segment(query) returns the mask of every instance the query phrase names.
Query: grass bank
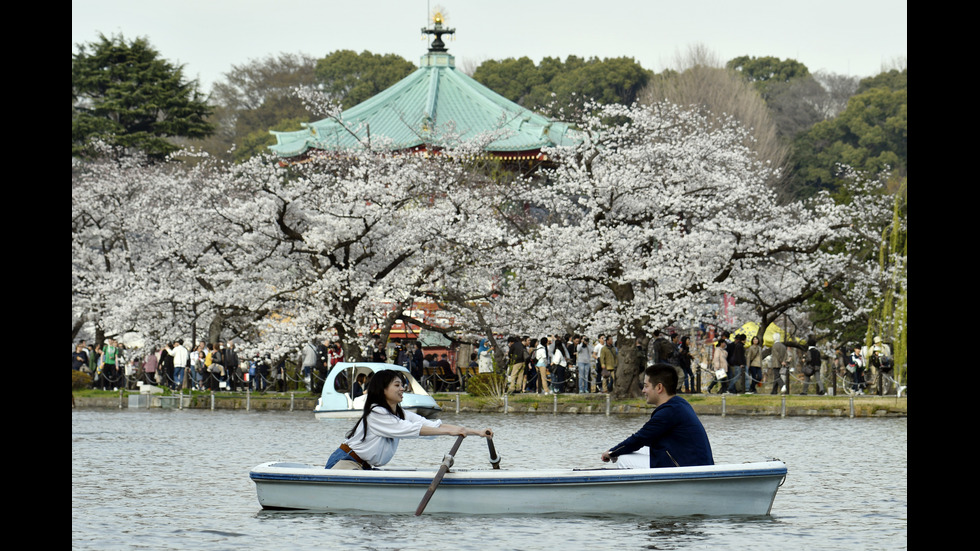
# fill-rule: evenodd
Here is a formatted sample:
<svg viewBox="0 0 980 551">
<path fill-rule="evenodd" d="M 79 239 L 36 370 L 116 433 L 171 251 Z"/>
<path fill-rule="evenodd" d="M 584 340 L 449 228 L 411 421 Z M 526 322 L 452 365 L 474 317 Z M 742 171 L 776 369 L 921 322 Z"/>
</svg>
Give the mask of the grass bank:
<svg viewBox="0 0 980 551">
<path fill-rule="evenodd" d="M 907 397 L 840 396 L 711 395 L 683 395 L 700 415 L 875 417 L 907 417 Z M 434 397 L 445 412 L 478 413 L 506 413 L 515 414 L 570 414 L 649 415 L 653 410 L 641 398 L 624 400 L 613 399 L 607 395 L 585 394 L 542 395 L 530 394 L 511 395 L 507 397 L 479 397 L 466 394 L 436 393 Z M 164 393 L 164 399 L 149 407 L 208 409 L 313 411 L 317 397 L 305 391 L 245 393 L 239 392 L 220 392 L 214 393 L 197 391 L 185 392 L 181 403 L 174 394 Z M 113 409 L 148 406 L 134 403 L 135 392 L 86 389 L 72 392 L 73 407 L 104 409 Z"/>
<path fill-rule="evenodd" d="M 907 397 L 843 396 L 706 395 L 683 395 L 700 415 L 827 416 L 886 417 L 907 417 Z M 605 395 L 585 394 L 543 395 L 519 394 L 506 397 L 506 413 L 573 414 L 649 415 L 653 408 L 644 403 L 642 398 L 623 400 L 609 398 Z M 459 412 L 504 413 L 505 401 L 502 397 L 477 397 L 461 394 L 458 398 Z M 457 394 L 436 394 L 435 398 L 446 411 L 457 411 Z"/>
</svg>

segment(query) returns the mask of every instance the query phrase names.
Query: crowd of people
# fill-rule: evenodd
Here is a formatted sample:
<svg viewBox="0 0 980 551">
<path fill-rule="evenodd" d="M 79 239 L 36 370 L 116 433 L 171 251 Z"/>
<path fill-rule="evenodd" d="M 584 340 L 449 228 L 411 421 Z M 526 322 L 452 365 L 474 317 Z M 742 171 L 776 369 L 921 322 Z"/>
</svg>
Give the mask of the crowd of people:
<svg viewBox="0 0 980 551">
<path fill-rule="evenodd" d="M 702 358 L 707 356 L 711 380 L 706 392 L 727 393 L 756 393 L 769 388 L 769 394 L 791 394 L 792 381 L 799 381 L 800 395 L 809 395 L 812 388 L 818 396 L 827 393 L 826 379 L 831 378 L 843 391 L 855 394 L 873 393 L 879 395 L 887 395 L 898 389 L 894 376 L 894 365 L 890 347 L 876 336 L 871 346 L 855 345 L 850 351 L 841 346 L 831 351 L 821 351 L 814 338 L 807 339 L 806 344 L 782 342 L 781 334 L 774 334 L 772 346 L 766 347 L 756 336 L 746 345 L 747 336 L 722 332 L 710 347 L 702 352 Z"/>
<path fill-rule="evenodd" d="M 806 345 L 783 341 L 778 333 L 769 347 L 758 337 L 707 328 L 688 335 L 657 331 L 649 341 L 638 341 L 635 350 L 621 350 L 612 336 L 601 334 L 593 339 L 584 335 L 508 336 L 504 352 L 497 356 L 489 339 L 482 339 L 463 364 L 464 354 L 427 353 L 417 340 L 383 342 L 376 337 L 362 354 L 362 360 L 401 365 L 428 389 L 439 392 L 465 390 L 467 376 L 496 371 L 505 377 L 508 393 L 611 393 L 620 354 L 635 353 L 638 367 L 662 363 L 674 366 L 678 375 L 678 393 L 756 393 L 787 394 L 801 388 L 799 394 L 825 394 L 827 377 L 836 377 L 845 392 L 887 394 L 896 389 L 891 348 L 877 336 L 872 346 L 856 346 L 849 350 L 821 351 L 812 338 Z M 330 371 L 346 358 L 343 345 L 335 339 L 311 340 L 300 347 L 298 354 L 254 354 L 242 359 L 234 341 L 185 346 L 182 338 L 156 346 L 142 354 L 127 350 L 111 337 L 100 345 L 78 342 L 73 353 L 73 369 L 92 373 L 96 389 L 134 388 L 137 381 L 174 389 L 280 391 L 302 387 L 319 394 Z"/>
<path fill-rule="evenodd" d="M 241 359 L 234 341 L 213 343 L 200 342 L 187 348 L 182 338 L 152 347 L 144 354 L 127 350 L 114 339 L 108 337 L 103 344 L 90 344 L 83 340 L 76 344 L 72 360 L 72 369 L 90 374 L 95 388 L 105 390 L 132 389 L 141 384 L 167 387 L 173 390 L 192 389 L 196 390 L 261 391 L 273 385 L 284 391 L 285 378 L 285 358 L 274 364 L 270 355 L 254 354 L 251 358 Z"/>
<path fill-rule="evenodd" d="M 563 392 L 600 393 L 610 392 L 616 376 L 615 368 L 621 353 L 635 353 L 639 367 L 661 363 L 673 366 L 678 374 L 678 393 L 713 393 L 754 393 L 789 394 L 792 388 L 798 388 L 801 395 L 826 394 L 825 378 L 836 377 L 845 392 L 889 394 L 896 388 L 890 347 L 877 336 L 871 347 L 857 346 L 847 353 L 841 348 L 823 353 L 812 338 L 804 345 L 798 342 L 785 342 L 777 332 L 770 346 L 765 346 L 760 337 L 715 330 L 711 327 L 694 332 L 693 336 L 655 331 L 650 341 L 637 343 L 636 350 L 622 351 L 612 337 L 601 334 L 593 341 L 582 335 L 554 335 L 538 338 L 512 336 L 507 339 L 507 391 L 513 393 L 559 393 Z"/>
</svg>

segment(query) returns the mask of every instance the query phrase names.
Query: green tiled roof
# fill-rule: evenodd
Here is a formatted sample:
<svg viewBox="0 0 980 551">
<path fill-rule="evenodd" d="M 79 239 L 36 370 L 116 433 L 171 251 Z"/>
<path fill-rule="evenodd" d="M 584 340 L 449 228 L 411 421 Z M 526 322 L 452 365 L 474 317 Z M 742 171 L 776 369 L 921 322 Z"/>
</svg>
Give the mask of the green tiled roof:
<svg viewBox="0 0 980 551">
<path fill-rule="evenodd" d="M 544 147 L 566 145 L 579 141 L 567 123 L 557 122 L 528 110 L 494 92 L 456 69 L 453 56 L 443 52 L 430 52 L 422 57 L 419 69 L 389 88 L 358 105 L 343 112 L 340 118 L 344 125 L 331 118 L 305 124 L 305 130 L 289 132 L 272 132 L 278 143 L 269 148 L 281 157 L 295 157 L 313 149 L 332 151 L 363 149 L 370 139 L 372 149 L 402 150 L 420 147 L 443 147 L 454 141 L 474 139 L 482 133 L 503 130 L 498 138 L 485 147 L 485 151 L 501 154 L 537 151 Z"/>
</svg>

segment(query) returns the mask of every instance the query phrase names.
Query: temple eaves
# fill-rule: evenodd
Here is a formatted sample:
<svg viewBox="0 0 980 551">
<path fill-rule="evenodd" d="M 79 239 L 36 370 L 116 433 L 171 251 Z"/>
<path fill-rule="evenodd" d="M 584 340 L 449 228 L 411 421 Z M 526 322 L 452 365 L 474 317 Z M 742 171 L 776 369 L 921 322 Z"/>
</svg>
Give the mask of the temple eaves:
<svg viewBox="0 0 980 551">
<path fill-rule="evenodd" d="M 427 53 L 422 56 L 417 70 L 387 89 L 334 117 L 304 124 L 304 130 L 288 132 L 271 131 L 278 142 L 269 149 L 282 158 L 293 158 L 307 155 L 314 151 L 353 151 L 366 149 L 390 151 L 442 149 L 469 140 L 485 138 L 484 151 L 494 156 L 508 158 L 538 158 L 542 148 L 574 144 L 581 140 L 568 123 L 555 121 L 527 109 L 505 98 L 456 69 L 454 57 L 448 52 L 440 36 L 454 33 L 455 29 L 443 27 L 441 19 L 435 19 L 433 27 L 422 32 L 436 36 Z"/>
</svg>

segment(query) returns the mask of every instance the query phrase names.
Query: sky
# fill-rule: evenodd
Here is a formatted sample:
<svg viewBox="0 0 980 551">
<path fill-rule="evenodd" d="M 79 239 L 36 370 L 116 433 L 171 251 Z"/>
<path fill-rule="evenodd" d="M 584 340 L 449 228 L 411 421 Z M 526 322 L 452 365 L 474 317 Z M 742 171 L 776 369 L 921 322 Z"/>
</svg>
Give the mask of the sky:
<svg viewBox="0 0 980 551">
<path fill-rule="evenodd" d="M 871 76 L 885 67 L 907 64 L 907 0 L 668 0 L 519 0 L 377 0 L 297 2 L 262 0 L 72 0 L 72 53 L 78 44 L 96 41 L 100 35 L 145 36 L 164 58 L 184 66 L 185 76 L 199 81 L 206 91 L 235 65 L 283 52 L 304 53 L 319 57 L 340 49 L 398 54 L 416 64 L 427 46 L 420 32 L 432 7 L 443 6 L 447 25 L 458 33 L 446 42 L 458 68 L 476 67 L 484 60 L 526 56 L 538 63 L 543 57 L 633 57 L 644 67 L 658 72 L 674 66 L 677 55 L 702 44 L 723 62 L 741 55 L 794 58 L 814 72 L 821 70 L 852 76 Z"/>
</svg>

